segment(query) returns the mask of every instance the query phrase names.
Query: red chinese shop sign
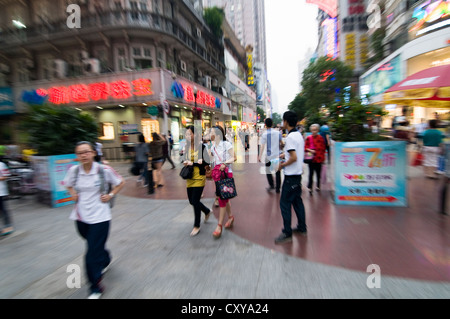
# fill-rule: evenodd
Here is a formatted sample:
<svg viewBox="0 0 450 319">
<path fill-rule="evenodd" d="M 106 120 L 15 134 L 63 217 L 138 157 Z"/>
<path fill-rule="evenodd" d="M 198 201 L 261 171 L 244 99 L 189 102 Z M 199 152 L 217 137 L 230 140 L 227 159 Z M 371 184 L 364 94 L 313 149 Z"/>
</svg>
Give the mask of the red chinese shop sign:
<svg viewBox="0 0 450 319">
<path fill-rule="evenodd" d="M 131 81 L 120 80 L 109 83 L 105 82 L 100 82 L 88 84 L 76 84 L 68 86 L 58 86 L 45 89 L 41 88 L 35 91 L 38 95 L 47 97 L 49 103 L 59 105 L 73 103 L 84 103 L 106 101 L 111 99 L 118 100 L 123 100 L 135 97 L 149 96 L 154 94 L 152 90 L 152 81 L 149 79 L 142 79 L 144 78 Z"/>
</svg>

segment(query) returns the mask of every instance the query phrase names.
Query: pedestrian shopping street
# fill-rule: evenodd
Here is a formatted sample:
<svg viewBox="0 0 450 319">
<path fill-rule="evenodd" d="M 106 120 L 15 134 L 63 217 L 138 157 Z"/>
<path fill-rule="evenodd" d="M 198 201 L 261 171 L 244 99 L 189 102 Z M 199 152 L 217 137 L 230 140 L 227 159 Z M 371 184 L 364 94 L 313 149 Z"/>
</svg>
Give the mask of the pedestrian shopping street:
<svg viewBox="0 0 450 319">
<path fill-rule="evenodd" d="M 292 243 L 274 245 L 274 238 L 281 232 L 282 220 L 279 205 L 280 194 L 266 191 L 268 184 L 265 175 L 260 174 L 261 164 L 237 164 L 233 166 L 238 196 L 231 201 L 232 211 L 236 219 L 232 230 L 236 235 L 275 251 L 314 262 L 365 272 L 368 265 L 373 264 L 379 265 L 383 274 L 414 279 L 440 281 L 450 281 L 450 217 L 438 214 L 438 191 L 440 186 L 439 181 L 424 178 L 421 167 L 408 166 L 408 195 L 409 207 L 339 206 L 334 204 L 330 184 L 323 185 L 320 193 L 315 191 L 312 197 L 306 190 L 308 171 L 305 165 L 302 181 L 303 187 L 302 197 L 305 206 L 308 237 L 295 235 Z M 135 185 L 137 177 L 129 176 L 127 169 L 130 164 L 112 164 L 124 175 L 128 175 L 127 184 L 120 196 L 126 196 L 162 200 L 187 200 L 185 181 L 178 176 L 179 169 L 170 169 L 170 165 L 166 163 L 164 173 L 166 183 L 164 187 L 156 189 L 154 195 L 147 195 L 147 189 Z M 214 181 L 207 181 L 203 198 L 214 199 Z M 295 228 L 296 218 L 293 212 L 292 223 Z M 219 208 L 214 208 L 214 212 L 217 218 Z"/>
</svg>

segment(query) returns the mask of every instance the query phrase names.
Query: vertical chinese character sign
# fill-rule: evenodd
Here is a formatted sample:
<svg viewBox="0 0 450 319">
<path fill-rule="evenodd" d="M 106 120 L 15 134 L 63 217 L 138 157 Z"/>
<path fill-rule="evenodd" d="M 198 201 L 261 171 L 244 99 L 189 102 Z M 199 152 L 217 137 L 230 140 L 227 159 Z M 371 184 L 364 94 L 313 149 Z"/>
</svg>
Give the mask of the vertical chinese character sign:
<svg viewBox="0 0 450 319">
<path fill-rule="evenodd" d="M 378 141 L 376 142 L 346 142 L 336 143 L 335 148 L 335 202 L 340 205 L 386 206 L 407 207 L 407 169 L 408 165 L 407 161 L 406 142 L 402 141 Z"/>
</svg>

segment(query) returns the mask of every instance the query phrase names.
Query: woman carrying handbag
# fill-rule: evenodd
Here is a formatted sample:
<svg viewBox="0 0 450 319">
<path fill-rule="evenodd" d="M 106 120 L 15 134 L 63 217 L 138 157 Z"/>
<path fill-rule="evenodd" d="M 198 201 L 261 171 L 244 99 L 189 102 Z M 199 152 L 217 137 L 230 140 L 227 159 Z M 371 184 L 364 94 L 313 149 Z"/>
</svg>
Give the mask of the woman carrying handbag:
<svg viewBox="0 0 450 319">
<path fill-rule="evenodd" d="M 186 181 L 187 192 L 189 203 L 193 206 L 195 219 L 194 220 L 194 227 L 190 235 L 192 237 L 197 235 L 200 231 L 201 213 L 205 213 L 205 222 L 207 222 L 212 211 L 204 205 L 201 201 L 202 194 L 206 183 L 206 168 L 210 161 L 206 146 L 202 143 L 201 134 L 196 132 L 200 131 L 193 126 L 188 126 L 186 130 L 186 145 L 184 154 L 186 155 L 185 160 L 183 163 L 185 168 L 191 167 L 192 176 L 189 177 Z"/>
<path fill-rule="evenodd" d="M 211 131 L 211 139 L 212 143 L 211 152 L 211 156 L 214 160 L 215 166 L 213 171 L 216 171 L 224 172 L 228 178 L 233 178 L 232 168 L 232 164 L 234 161 L 234 151 L 233 144 L 227 141 L 224 130 L 221 126 L 214 126 Z M 234 217 L 231 211 L 231 207 L 229 199 L 221 199 L 216 186 L 216 196 L 218 196 L 219 207 L 219 217 L 218 224 L 215 231 L 213 233 L 213 238 L 221 238 L 224 219 L 226 214 L 228 215 L 228 220 L 224 228 L 232 228 L 234 221 Z M 213 180 L 218 181 L 214 177 L 214 172 L 213 173 Z"/>
</svg>

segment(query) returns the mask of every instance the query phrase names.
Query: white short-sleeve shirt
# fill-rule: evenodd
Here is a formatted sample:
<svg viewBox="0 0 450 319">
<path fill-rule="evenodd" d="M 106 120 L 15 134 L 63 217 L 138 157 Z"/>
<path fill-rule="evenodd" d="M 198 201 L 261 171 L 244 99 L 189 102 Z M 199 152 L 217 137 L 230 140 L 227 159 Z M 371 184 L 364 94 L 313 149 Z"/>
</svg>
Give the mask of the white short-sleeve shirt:
<svg viewBox="0 0 450 319">
<path fill-rule="evenodd" d="M 214 158 L 214 162 L 216 166 L 217 165 L 221 163 L 224 163 L 231 159 L 230 150 L 231 149 L 233 149 L 233 144 L 228 141 L 220 141 L 218 145 L 214 142 L 212 143 L 211 152 Z M 228 170 L 231 174 L 232 170 L 232 166 L 231 164 L 227 164 Z"/>
<path fill-rule="evenodd" d="M 274 159 L 279 157 L 280 153 L 280 143 L 282 140 L 282 136 L 281 132 L 271 128 L 268 128 L 263 134 L 261 138 L 260 144 L 262 145 L 266 145 L 266 149 L 265 154 L 262 154 L 268 159 Z"/>
<path fill-rule="evenodd" d="M 63 181 L 65 186 L 74 188 L 78 194 L 78 201 L 71 212 L 70 219 L 81 221 L 88 224 L 95 224 L 111 220 L 111 209 L 109 203 L 101 203 L 101 196 L 100 187 L 101 183 L 99 173 L 100 163 L 94 162 L 90 171 L 86 173 L 81 165 L 76 165 L 71 167 L 67 173 Z M 107 165 L 103 165 L 104 171 L 105 185 L 110 184 L 116 186 L 120 184 L 123 179 L 114 169 Z M 79 166 L 78 173 L 78 177 L 75 185 L 75 173 L 77 169 L 77 166 Z"/>
<path fill-rule="evenodd" d="M 0 182 L 0 196 L 5 196 L 9 195 L 8 186 L 7 181 L 5 180 L 1 181 Z M 0 177 L 7 177 L 11 176 L 10 172 L 8 168 L 5 163 L 1 162 L 0 163 Z"/>
<path fill-rule="evenodd" d="M 288 166 L 284 167 L 284 174 L 288 176 L 291 175 L 301 175 L 303 172 L 304 147 L 304 140 L 300 132 L 294 130 L 290 132 L 286 138 L 286 141 L 284 149 L 285 151 L 285 160 L 288 161 L 290 157 L 289 151 L 296 151 L 297 161 Z"/>
</svg>

